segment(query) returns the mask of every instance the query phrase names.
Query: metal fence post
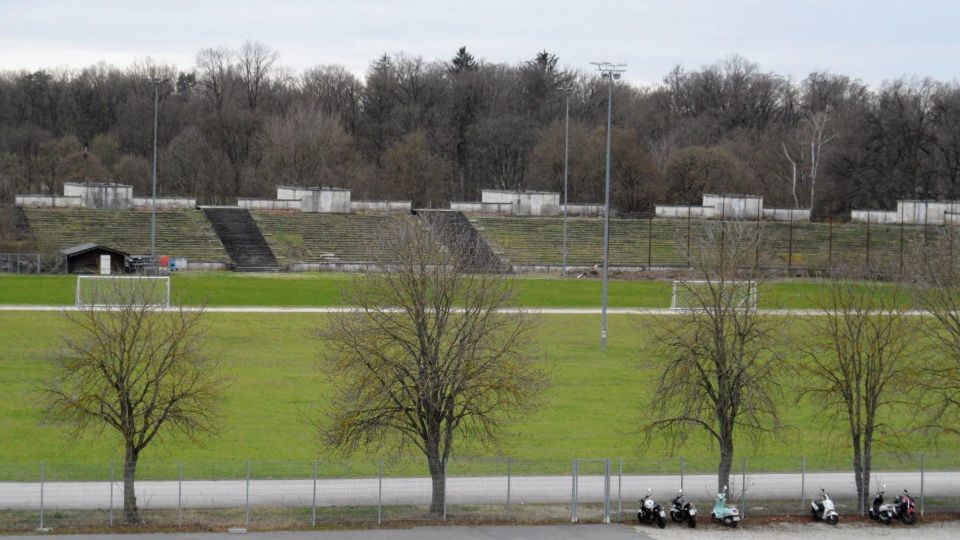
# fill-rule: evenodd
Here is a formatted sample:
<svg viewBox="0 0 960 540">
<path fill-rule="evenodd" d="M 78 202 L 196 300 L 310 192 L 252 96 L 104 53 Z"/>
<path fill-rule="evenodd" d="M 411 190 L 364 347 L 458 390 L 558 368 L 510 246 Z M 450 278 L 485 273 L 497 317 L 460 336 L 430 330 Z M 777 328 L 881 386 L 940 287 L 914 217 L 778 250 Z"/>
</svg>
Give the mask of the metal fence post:
<svg viewBox="0 0 960 540">
<path fill-rule="evenodd" d="M 619 457 L 618 472 L 618 521 L 622 521 L 622 488 L 623 466 L 623 457 Z"/>
<path fill-rule="evenodd" d="M 378 509 L 377 522 L 378 526 L 382 524 L 382 492 L 383 470 L 383 461 L 381 458 L 378 463 Z"/>
<path fill-rule="evenodd" d="M 833 219 L 832 215 L 828 217 L 828 263 L 827 265 L 829 270 L 832 266 L 832 249 L 833 245 L 832 236 L 832 223 Z"/>
<path fill-rule="evenodd" d="M 741 473 L 742 477 L 741 484 L 741 492 L 740 511 L 742 516 L 745 516 L 745 507 L 744 503 L 745 499 L 746 483 L 746 474 L 747 460 L 744 456 L 742 459 L 742 468 Z"/>
<path fill-rule="evenodd" d="M 685 461 L 684 457 L 680 457 L 680 489 L 682 490 L 684 486 Z"/>
<path fill-rule="evenodd" d="M 183 465 L 181 461 L 178 465 L 178 493 L 177 516 L 177 525 L 179 529 L 182 525 L 182 491 L 183 469 Z"/>
<path fill-rule="evenodd" d="M 651 213 L 648 219 L 648 254 L 647 269 L 649 270 L 652 265 L 652 232 L 653 214 Z"/>
<path fill-rule="evenodd" d="M 604 510 L 603 521 L 606 525 L 610 523 L 610 499 L 611 485 L 610 481 L 611 471 L 611 461 L 608 457 L 605 461 L 604 499 Z"/>
<path fill-rule="evenodd" d="M 924 491 L 925 469 L 925 454 L 921 452 L 920 457 L 920 512 L 921 518 L 924 514 Z"/>
<path fill-rule="evenodd" d="M 571 520 L 574 524 L 578 522 L 577 507 L 577 498 L 578 468 L 578 460 L 574 458 L 572 467 L 571 484 L 572 488 L 571 499 Z"/>
<path fill-rule="evenodd" d="M 870 211 L 868 209 L 867 213 L 866 234 L 865 254 L 866 258 L 865 264 L 869 267 L 870 261 L 870 223 L 871 219 L 870 215 Z"/>
<path fill-rule="evenodd" d="M 317 486 L 318 466 L 318 462 L 314 459 L 313 464 L 312 493 L 311 512 L 311 526 L 316 528 L 317 500 Z M 378 525 L 379 523 L 379 515 L 378 517 Z"/>
<path fill-rule="evenodd" d="M 805 482 L 806 466 L 805 455 L 801 459 L 801 505 L 800 512 L 802 515 L 805 511 Z"/>
<path fill-rule="evenodd" d="M 44 498 L 45 478 L 45 464 L 41 462 L 40 467 L 40 523 L 39 528 L 42 532 L 45 528 Z"/>
<path fill-rule="evenodd" d="M 791 273 L 792 269 L 793 243 L 793 233 L 794 229 L 793 224 L 793 214 L 791 211 L 788 227 L 788 250 L 787 271 L 788 275 Z"/>
<path fill-rule="evenodd" d="M 508 457 L 507 462 L 507 482 L 506 505 L 506 518 L 509 522 L 511 518 L 511 491 L 512 469 L 512 457 Z"/>
<path fill-rule="evenodd" d="M 448 494 L 447 484 L 448 474 L 448 463 L 446 459 L 443 462 L 443 520 L 446 521 L 447 520 Z"/>
<path fill-rule="evenodd" d="M 245 497 L 245 526 L 249 528 L 250 520 L 250 499 L 249 495 L 250 491 L 250 469 L 251 471 L 250 461 L 246 461 L 246 474 Z"/>
<path fill-rule="evenodd" d="M 861 516 L 865 514 L 866 508 L 869 485 L 866 481 L 865 472 L 865 454 L 861 451 L 861 484 L 863 484 L 861 488 L 860 512 Z"/>
<path fill-rule="evenodd" d="M 115 469 L 115 464 L 112 460 L 110 463 L 110 484 L 109 507 L 109 524 L 112 528 L 114 521 L 114 512 L 113 510 L 114 506 L 113 501 L 114 497 Z"/>
</svg>

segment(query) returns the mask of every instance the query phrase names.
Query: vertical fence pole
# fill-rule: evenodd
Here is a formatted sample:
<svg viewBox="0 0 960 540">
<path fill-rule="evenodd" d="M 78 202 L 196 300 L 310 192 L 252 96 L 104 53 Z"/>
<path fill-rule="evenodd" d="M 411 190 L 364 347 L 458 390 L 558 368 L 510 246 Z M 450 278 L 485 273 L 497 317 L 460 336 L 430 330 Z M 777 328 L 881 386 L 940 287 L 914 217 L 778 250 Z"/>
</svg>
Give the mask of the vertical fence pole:
<svg viewBox="0 0 960 540">
<path fill-rule="evenodd" d="M 902 204 L 901 207 L 901 213 L 899 226 L 900 232 L 900 250 L 899 257 L 900 255 L 899 267 L 901 272 L 903 271 L 904 255 L 904 222 L 902 212 Z"/>
<path fill-rule="evenodd" d="M 828 269 L 832 266 L 832 244 L 833 246 L 832 237 L 832 225 L 833 219 L 832 215 L 828 217 Z"/>
<path fill-rule="evenodd" d="M 246 474 L 245 497 L 245 526 L 249 528 L 250 520 L 250 499 L 249 495 L 250 491 L 250 461 L 246 461 Z"/>
<path fill-rule="evenodd" d="M 447 519 L 447 510 L 448 492 L 447 488 L 448 468 L 447 469 L 448 464 L 446 458 L 443 462 L 443 491 L 444 495 L 443 500 L 443 520 L 446 521 Z"/>
<path fill-rule="evenodd" d="M 318 466 L 318 462 L 314 459 L 313 464 L 312 491 L 311 510 L 311 526 L 316 528 L 317 504 L 317 486 Z M 378 526 L 379 524 L 379 514 L 378 516 Z"/>
<path fill-rule="evenodd" d="M 109 524 L 112 528 L 114 522 L 113 501 L 114 497 L 113 495 L 114 491 L 115 473 L 115 465 L 113 461 L 111 461 L 110 466 L 110 484 L 109 507 Z"/>
<path fill-rule="evenodd" d="M 861 483 L 862 485 L 860 491 L 861 491 L 860 510 L 862 516 L 866 510 L 867 493 L 869 489 L 869 485 L 866 480 L 865 471 L 865 455 L 861 451 Z M 869 214 L 868 216 L 868 223 L 869 221 Z"/>
<path fill-rule="evenodd" d="M 865 264 L 869 267 L 870 261 L 870 228 L 871 214 L 869 210 L 867 212 L 866 235 L 865 253 L 866 259 Z"/>
<path fill-rule="evenodd" d="M 182 527 L 182 491 L 183 469 L 183 465 L 181 461 L 178 465 L 178 493 L 177 516 L 177 526 L 178 528 Z"/>
<path fill-rule="evenodd" d="M 604 490 L 604 508 L 603 521 L 606 525 L 610 523 L 610 504 L 611 484 L 610 480 L 611 472 L 611 461 L 608 457 L 604 462 L 605 467 Z"/>
<path fill-rule="evenodd" d="M 382 524 L 382 492 L 383 470 L 383 461 L 381 458 L 378 463 L 378 507 L 377 522 L 378 526 Z"/>
<path fill-rule="evenodd" d="M 687 243 L 686 247 L 687 261 L 687 267 L 690 267 L 691 263 L 690 251 L 691 239 L 691 227 L 692 223 L 691 216 L 691 208 L 692 207 L 688 206 L 687 227 Z"/>
<path fill-rule="evenodd" d="M 507 462 L 507 482 L 506 505 L 506 518 L 509 522 L 511 518 L 511 490 L 512 468 L 512 457 L 508 457 Z"/>
<path fill-rule="evenodd" d="M 742 468 L 741 472 L 742 478 L 741 482 L 740 505 L 740 511 L 741 515 L 745 517 L 745 504 L 744 506 L 746 487 L 746 474 L 747 460 L 744 456 L 742 459 Z"/>
<path fill-rule="evenodd" d="M 578 460 L 574 459 L 572 466 L 571 484 L 572 488 L 571 497 L 571 521 L 576 524 L 578 520 L 577 511 L 577 493 L 578 471 Z"/>
<path fill-rule="evenodd" d="M 805 455 L 801 459 L 801 501 L 800 512 L 802 515 L 805 511 L 805 484 L 806 464 Z"/>
<path fill-rule="evenodd" d="M 17 253 L 17 258 L 16 262 L 17 274 L 20 274 L 20 255 L 21 254 Z"/>
<path fill-rule="evenodd" d="M 622 488 L 623 466 L 623 458 L 619 456 L 618 473 L 618 521 L 622 522 Z"/>
<path fill-rule="evenodd" d="M 40 523 L 39 528 L 42 532 L 45 528 L 45 514 L 44 499 L 45 477 L 45 464 L 41 462 L 40 467 Z"/>
<path fill-rule="evenodd" d="M 793 240 L 793 233 L 794 229 L 793 224 L 793 215 L 791 211 L 790 218 L 788 222 L 788 251 L 787 272 L 789 276 L 792 270 Z"/>
<path fill-rule="evenodd" d="M 682 490 L 684 487 L 685 461 L 684 457 L 680 457 L 680 489 Z"/>
<path fill-rule="evenodd" d="M 650 214 L 648 221 L 648 254 L 647 269 L 649 270 L 652 265 L 652 232 L 653 214 Z"/>
<path fill-rule="evenodd" d="M 925 464 L 925 454 L 921 452 L 920 457 L 920 512 L 921 518 L 924 514 L 924 496 Z"/>
</svg>

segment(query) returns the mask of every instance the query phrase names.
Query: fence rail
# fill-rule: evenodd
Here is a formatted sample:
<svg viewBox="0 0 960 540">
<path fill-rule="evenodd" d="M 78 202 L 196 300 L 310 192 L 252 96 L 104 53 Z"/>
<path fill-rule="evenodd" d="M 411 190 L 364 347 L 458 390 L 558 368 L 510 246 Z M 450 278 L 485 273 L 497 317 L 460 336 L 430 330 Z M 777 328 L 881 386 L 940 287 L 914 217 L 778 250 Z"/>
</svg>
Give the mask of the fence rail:
<svg viewBox="0 0 960 540">
<path fill-rule="evenodd" d="M 193 528 L 245 527 L 253 529 L 310 527 L 333 523 L 386 524 L 424 521 L 573 522 L 612 522 L 634 520 L 637 502 L 649 490 L 667 509 L 678 488 L 701 509 L 701 517 L 707 520 L 717 489 L 717 473 L 712 464 L 676 458 L 657 460 L 629 458 L 579 459 L 549 462 L 507 458 L 450 461 L 442 487 L 446 495 L 442 513 L 429 513 L 433 485 L 428 475 L 414 465 L 377 462 L 363 466 L 325 462 L 144 463 L 140 468 L 135 490 L 142 520 L 159 526 Z M 0 531 L 21 531 L 42 528 L 72 529 L 117 527 L 123 520 L 124 485 L 119 464 L 49 464 L 0 465 Z M 739 459 L 731 475 L 729 503 L 738 504 L 744 516 L 767 514 L 807 514 L 811 498 L 826 488 L 843 516 L 859 513 L 866 501 L 858 501 L 852 472 L 817 466 L 817 461 L 801 457 L 767 468 L 761 460 Z M 960 498 L 960 467 L 956 456 L 877 456 L 870 491 L 885 483 L 890 500 L 906 488 L 917 499 L 920 513 L 954 511 Z"/>
<path fill-rule="evenodd" d="M 0 253 L 0 273 L 29 274 L 52 273 L 59 273 L 65 270 L 65 266 L 64 261 L 62 256 L 53 256 L 36 253 Z"/>
</svg>

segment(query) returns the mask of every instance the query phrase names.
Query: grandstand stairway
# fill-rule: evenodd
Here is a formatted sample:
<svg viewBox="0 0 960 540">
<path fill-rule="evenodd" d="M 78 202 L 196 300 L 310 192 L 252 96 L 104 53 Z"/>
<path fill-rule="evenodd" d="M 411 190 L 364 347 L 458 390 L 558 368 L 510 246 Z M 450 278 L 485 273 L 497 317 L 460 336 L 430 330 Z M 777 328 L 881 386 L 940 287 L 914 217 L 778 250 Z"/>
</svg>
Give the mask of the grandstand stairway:
<svg viewBox="0 0 960 540">
<path fill-rule="evenodd" d="M 200 207 L 204 214 L 213 227 L 220 240 L 230 257 L 236 271 L 279 271 L 280 267 L 271 249 L 264 238 L 259 228 L 247 209 L 231 207 Z"/>
<path fill-rule="evenodd" d="M 505 272 L 510 267 L 504 261 L 491 247 L 462 212 L 447 210 L 417 210 L 416 214 L 422 219 L 427 226 L 436 231 L 452 232 L 452 234 L 442 234 L 441 238 L 449 249 L 454 247 L 454 241 L 461 246 L 468 246 L 470 264 L 463 269 L 471 271 L 490 272 Z"/>
</svg>

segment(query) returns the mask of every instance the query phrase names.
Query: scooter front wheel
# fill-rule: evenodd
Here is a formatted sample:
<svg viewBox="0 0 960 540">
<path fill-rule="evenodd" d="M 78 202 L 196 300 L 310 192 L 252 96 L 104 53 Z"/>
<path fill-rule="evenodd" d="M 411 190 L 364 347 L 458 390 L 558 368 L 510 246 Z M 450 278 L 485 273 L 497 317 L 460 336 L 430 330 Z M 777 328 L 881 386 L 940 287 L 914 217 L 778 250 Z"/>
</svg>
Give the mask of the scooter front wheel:
<svg viewBox="0 0 960 540">
<path fill-rule="evenodd" d="M 827 517 L 827 523 L 831 525 L 837 525 L 838 523 L 838 516 L 836 515 L 832 515 Z"/>
<path fill-rule="evenodd" d="M 909 515 L 904 515 L 901 519 L 902 523 L 906 525 L 913 525 L 916 521 L 916 514 L 907 514 Z"/>
<path fill-rule="evenodd" d="M 692 515 L 688 517 L 688 524 L 690 528 L 695 528 L 697 523 L 696 522 L 696 517 Z"/>
<path fill-rule="evenodd" d="M 657 525 L 660 529 L 664 529 L 666 526 L 666 522 L 663 516 L 658 516 L 657 519 Z"/>
</svg>

